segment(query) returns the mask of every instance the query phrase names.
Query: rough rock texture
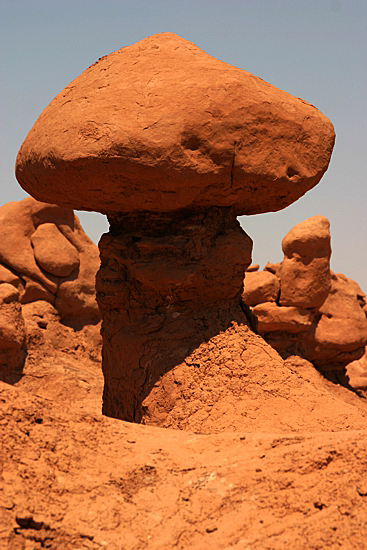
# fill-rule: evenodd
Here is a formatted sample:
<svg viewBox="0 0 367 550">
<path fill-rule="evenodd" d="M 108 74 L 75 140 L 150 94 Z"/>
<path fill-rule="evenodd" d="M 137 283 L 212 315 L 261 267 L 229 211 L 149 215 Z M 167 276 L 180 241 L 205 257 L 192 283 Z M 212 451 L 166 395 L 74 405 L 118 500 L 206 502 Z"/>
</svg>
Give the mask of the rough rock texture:
<svg viewBox="0 0 367 550">
<path fill-rule="evenodd" d="M 296 225 L 283 239 L 284 261 L 279 264 L 267 264 L 263 272 L 245 273 L 243 300 L 257 320 L 257 330 L 265 339 L 274 348 L 285 358 L 291 355 L 299 355 L 310 361 L 328 376 L 334 376 L 335 380 L 358 389 L 365 385 L 362 379 L 364 375 L 364 360 L 358 361 L 363 356 L 367 339 L 367 297 L 356 282 L 341 274 L 335 274 L 330 271 L 329 262 L 331 250 L 330 244 L 329 221 L 321 216 L 316 216 Z M 279 280 L 281 290 L 279 300 L 264 302 L 262 293 L 246 292 L 246 288 L 256 288 L 255 282 L 270 274 Z M 354 360 L 354 365 L 346 372 L 345 367 Z M 286 306 L 282 303 L 295 304 Z"/>
<path fill-rule="evenodd" d="M 284 259 L 282 263 L 280 276 L 281 284 L 281 290 L 279 304 L 285 306 L 296 306 L 306 308 L 320 307 L 328 296 L 331 287 L 330 274 L 330 265 L 331 247 L 330 242 L 329 221 L 324 216 L 315 216 L 301 222 L 291 229 L 282 241 L 282 247 L 284 254 Z"/>
<path fill-rule="evenodd" d="M 15 370 L 21 369 L 26 355 L 26 330 L 21 308 L 19 301 L 19 292 L 17 288 L 9 283 L 0 283 L 0 371 L 9 373 Z"/>
<path fill-rule="evenodd" d="M 180 366 L 204 342 L 209 342 L 236 322 L 245 327 L 251 321 L 241 303 L 243 274 L 251 262 L 251 243 L 236 221 L 236 215 L 280 210 L 293 202 L 318 183 L 329 164 L 335 136 L 331 122 L 313 106 L 278 89 L 250 74 L 213 58 L 192 44 L 173 34 L 163 32 L 100 59 L 65 88 L 42 113 L 21 147 L 16 164 L 18 182 L 36 198 L 64 206 L 108 213 L 110 232 L 100 243 L 102 265 L 97 282 L 98 300 L 103 318 L 104 413 L 121 419 L 141 421 L 145 413 L 141 405 L 152 389 L 170 370 Z M 37 284 L 31 292 L 40 293 Z"/>
<path fill-rule="evenodd" d="M 280 288 L 279 279 L 273 274 L 268 271 L 257 271 L 249 272 L 247 269 L 245 277 L 243 293 L 242 294 L 242 299 L 247 305 L 252 306 L 264 302 L 274 302 L 278 299 Z"/>
<path fill-rule="evenodd" d="M 320 318 L 314 329 L 307 334 L 304 342 L 306 354 L 317 365 L 329 365 L 335 362 L 346 364 L 361 357 L 364 352 L 364 348 L 367 343 L 367 318 L 356 297 L 354 284 L 350 285 L 350 279 L 341 274 L 333 274 L 331 291 L 326 300 L 319 310 Z"/>
<path fill-rule="evenodd" d="M 26 312 L 33 308 L 44 311 L 39 316 L 38 322 L 41 332 L 47 327 L 49 310 L 54 311 L 53 317 L 56 321 L 52 342 L 53 346 L 60 347 L 60 333 L 67 329 L 60 324 L 66 323 L 78 330 L 92 324 L 99 331 L 98 323 L 100 316 L 95 297 L 95 276 L 99 263 L 98 249 L 86 235 L 73 212 L 64 208 L 35 201 L 32 197 L 22 201 L 9 203 L 0 208 L 0 291 L 0 378 L 9 381 L 17 380 L 22 376 L 27 354 L 30 350 L 32 329 L 28 322 Z M 67 337 L 73 339 L 73 331 L 71 327 Z M 45 349 L 50 351 L 44 341 Z M 94 344 L 91 339 L 89 345 Z"/>
<path fill-rule="evenodd" d="M 260 333 L 279 331 L 283 331 L 293 333 L 297 333 L 307 331 L 311 326 L 314 316 L 313 312 L 309 310 L 290 306 L 279 306 L 274 302 L 269 302 L 261 303 L 261 302 L 254 307 L 253 306 L 252 313 L 257 317 L 258 323 L 258 329 Z"/>
<path fill-rule="evenodd" d="M 63 321 L 79 325 L 98 322 L 100 317 L 95 297 L 95 275 L 99 265 L 98 249 L 85 233 L 73 211 L 59 206 L 39 202 L 30 197 L 21 201 L 8 203 L 0 208 L 0 282 L 9 283 L 18 289 L 20 302 L 24 304 L 40 300 L 47 301 L 56 307 Z"/>
<path fill-rule="evenodd" d="M 210 56 L 191 43 L 171 33 L 155 35 L 103 57 L 85 71 L 60 93 L 42 113 L 23 144 L 18 156 L 16 170 L 17 178 L 24 189 L 37 199 L 76 209 L 94 210 L 103 212 L 168 211 L 185 208 L 235 207 L 237 215 L 281 210 L 317 184 L 328 166 L 334 142 L 334 130 L 329 120 L 312 105 L 272 86 L 261 79 Z"/>
<path fill-rule="evenodd" d="M 348 383 L 355 389 L 360 390 L 367 390 L 367 348 L 366 346 L 364 355 L 359 359 L 352 362 L 347 365 L 346 371 L 346 375 L 348 379 Z"/>
<path fill-rule="evenodd" d="M 0 436 L 2 444 L 0 468 L 0 547 L 8 550 L 49 548 L 53 550 L 98 549 L 121 550 L 157 549 L 162 550 L 197 548 L 227 549 L 232 547 L 257 549 L 364 548 L 366 539 L 367 491 L 365 476 L 367 449 L 365 403 L 350 392 L 323 380 L 312 367 L 307 373 L 302 400 L 305 404 L 314 384 L 307 377 L 317 375 L 325 388 L 314 403 L 313 417 L 322 420 L 327 409 L 330 415 L 324 430 L 294 431 L 286 426 L 292 421 L 294 410 L 290 405 L 283 417 L 284 431 L 272 432 L 267 426 L 264 404 L 265 390 L 260 392 L 258 404 L 264 408 L 258 422 L 261 432 L 242 430 L 235 433 L 200 435 L 133 424 L 74 410 L 65 398 L 41 398 L 0 383 Z M 349 405 L 339 397 L 328 403 L 323 399 L 336 390 L 350 395 Z M 289 377 L 296 385 L 303 370 L 298 366 Z M 305 415 L 301 419 L 311 427 L 312 423 Z M 254 410 L 253 421 L 255 427 L 257 415 Z M 80 381 L 86 377 L 79 371 Z"/>
<path fill-rule="evenodd" d="M 111 226 L 110 233 L 103 236 L 100 242 L 101 266 L 97 276 L 97 298 L 103 319 L 103 368 L 105 380 L 103 413 L 127 420 L 141 421 L 143 413 L 141 405 L 161 376 L 190 357 L 195 349 L 229 327 L 233 321 L 247 325 L 248 321 L 240 303 L 244 270 L 251 262 L 252 240 L 244 233 L 233 215 L 224 209 L 212 209 L 205 213 L 160 216 L 122 216 L 114 220 L 110 218 Z"/>
</svg>

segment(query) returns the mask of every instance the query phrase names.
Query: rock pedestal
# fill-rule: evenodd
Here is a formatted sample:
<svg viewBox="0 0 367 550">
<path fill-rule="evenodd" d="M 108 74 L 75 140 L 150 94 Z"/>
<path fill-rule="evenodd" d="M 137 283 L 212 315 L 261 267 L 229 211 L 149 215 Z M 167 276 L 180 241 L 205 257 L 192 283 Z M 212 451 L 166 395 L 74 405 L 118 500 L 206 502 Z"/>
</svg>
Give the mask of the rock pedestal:
<svg viewBox="0 0 367 550">
<path fill-rule="evenodd" d="M 105 380 L 103 411 L 107 415 L 131 421 L 141 421 L 144 414 L 142 403 L 159 379 L 169 370 L 180 363 L 204 341 L 227 329 L 233 320 L 247 325 L 247 319 L 241 307 L 241 296 L 244 270 L 251 264 L 252 243 L 229 209 L 213 208 L 206 212 L 185 212 L 162 215 L 141 214 L 110 217 L 111 229 L 100 241 L 101 266 L 97 276 L 97 300 L 103 317 L 103 369 Z"/>
</svg>

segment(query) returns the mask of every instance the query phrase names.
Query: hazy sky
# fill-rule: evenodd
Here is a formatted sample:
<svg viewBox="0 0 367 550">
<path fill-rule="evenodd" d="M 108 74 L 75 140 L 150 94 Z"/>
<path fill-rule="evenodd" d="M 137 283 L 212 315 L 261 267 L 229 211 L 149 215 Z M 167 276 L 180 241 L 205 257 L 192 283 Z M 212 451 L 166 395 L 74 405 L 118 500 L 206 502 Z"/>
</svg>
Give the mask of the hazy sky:
<svg viewBox="0 0 367 550">
<path fill-rule="evenodd" d="M 332 241 L 332 269 L 356 280 L 367 293 L 367 202 L 366 185 L 367 163 L 367 0 L 194 0 L 128 0 L 0 0 L 0 158 L 1 204 L 13 200 L 20 200 L 26 196 L 14 178 L 14 161 L 20 145 L 41 112 L 61 89 L 101 56 L 158 32 L 173 32 L 191 41 L 210 54 L 233 65 L 247 70 L 280 88 L 315 105 L 334 123 L 337 138 L 330 167 L 319 185 L 298 201 L 281 212 L 240 218 L 241 224 L 254 241 L 253 261 L 263 266 L 268 261 L 282 260 L 281 240 L 292 226 L 306 218 L 318 214 L 328 217 L 331 223 Z M 99 214 L 81 213 L 80 218 L 87 233 L 97 242 L 101 233 L 107 230 L 105 218 Z"/>
</svg>

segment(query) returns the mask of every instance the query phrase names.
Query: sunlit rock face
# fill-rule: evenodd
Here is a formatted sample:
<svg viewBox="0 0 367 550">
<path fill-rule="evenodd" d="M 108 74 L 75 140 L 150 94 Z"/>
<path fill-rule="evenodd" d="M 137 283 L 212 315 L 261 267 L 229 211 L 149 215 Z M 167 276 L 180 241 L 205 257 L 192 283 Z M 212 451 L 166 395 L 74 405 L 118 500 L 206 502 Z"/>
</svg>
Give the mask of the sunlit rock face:
<svg viewBox="0 0 367 550">
<path fill-rule="evenodd" d="M 337 371 L 344 374 L 346 365 L 361 358 L 365 352 L 367 340 L 366 296 L 356 282 L 341 274 L 335 274 L 330 271 L 330 259 L 331 251 L 329 225 L 328 220 L 320 215 L 301 222 L 290 230 L 283 240 L 284 261 L 278 265 L 268 263 L 264 270 L 246 273 L 242 298 L 251 309 L 257 320 L 259 333 L 284 357 L 299 355 L 309 360 L 323 372 Z M 269 275 L 278 279 L 279 289 L 277 296 L 266 299 L 264 283 L 265 278 L 270 280 Z M 364 360 L 348 369 L 356 385 L 364 384 L 361 374 Z"/>
<path fill-rule="evenodd" d="M 318 183 L 328 166 L 335 138 L 331 122 L 314 107 L 246 72 L 215 59 L 191 43 L 170 32 L 152 36 L 102 58 L 86 70 L 59 94 L 43 112 L 23 143 L 17 158 L 16 173 L 19 184 L 36 198 L 70 208 L 100 211 L 108 215 L 112 227 L 100 243 L 101 267 L 97 280 L 97 297 L 103 319 L 104 413 L 129 420 L 143 420 L 146 413 L 149 394 L 164 377 L 203 343 L 229 329 L 233 321 L 247 327 L 247 320 L 241 300 L 243 274 L 251 261 L 251 241 L 238 225 L 235 216 L 281 210 L 293 202 Z M 205 353 L 199 363 L 205 363 Z"/>
</svg>

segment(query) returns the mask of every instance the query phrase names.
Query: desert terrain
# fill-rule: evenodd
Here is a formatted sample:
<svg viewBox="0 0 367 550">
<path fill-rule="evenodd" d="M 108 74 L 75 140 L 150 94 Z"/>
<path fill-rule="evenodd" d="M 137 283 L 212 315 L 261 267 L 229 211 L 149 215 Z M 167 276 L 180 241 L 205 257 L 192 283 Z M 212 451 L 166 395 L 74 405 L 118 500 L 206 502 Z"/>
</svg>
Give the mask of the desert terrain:
<svg viewBox="0 0 367 550">
<path fill-rule="evenodd" d="M 100 59 L 62 91 L 43 112 L 21 146 L 16 163 L 17 181 L 32 196 L 0 207 L 0 548 L 12 550 L 65 549 L 282 549 L 367 548 L 367 423 L 367 299 L 357 282 L 330 269 L 332 234 L 328 220 L 318 213 L 289 229 L 282 242 L 283 261 L 260 266 L 252 264 L 252 240 L 237 222 L 237 216 L 281 210 L 318 184 L 328 167 L 336 137 L 331 122 L 312 105 L 274 87 L 251 74 L 217 60 L 174 34 L 155 35 Z M 97 210 L 108 216 L 110 227 L 97 248 L 84 231 L 73 209 Z"/>
</svg>

